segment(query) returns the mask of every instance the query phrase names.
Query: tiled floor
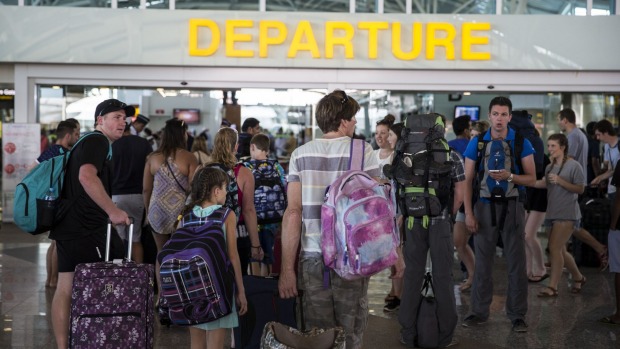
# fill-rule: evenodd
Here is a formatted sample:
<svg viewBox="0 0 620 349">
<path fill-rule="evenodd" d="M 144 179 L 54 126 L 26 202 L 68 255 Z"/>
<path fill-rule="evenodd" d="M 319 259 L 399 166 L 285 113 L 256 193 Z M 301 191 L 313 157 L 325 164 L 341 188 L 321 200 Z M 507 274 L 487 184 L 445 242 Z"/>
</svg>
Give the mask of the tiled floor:
<svg viewBox="0 0 620 349">
<path fill-rule="evenodd" d="M 506 283 L 505 264 L 501 258 L 497 258 L 494 276 L 495 287 L 490 320 L 485 326 L 475 329 L 468 329 L 458 326 L 455 334 L 460 343 L 457 348 L 620 348 L 620 326 L 599 325 L 595 320 L 613 312 L 613 288 L 611 275 L 591 268 L 582 269 L 588 280 L 581 295 L 570 294 L 567 286 L 561 288 L 559 298 L 551 300 L 541 300 L 535 296 L 542 285 L 531 284 L 529 290 L 529 311 L 526 319 L 529 324 L 529 331 L 523 335 L 510 332 L 510 323 L 504 314 Z M 0 335 L 0 348 L 55 348 L 49 314 L 54 289 L 45 288 L 45 255 L 49 242 L 44 235 L 33 237 L 20 231 L 13 224 L 2 224 L 0 231 L 0 313 L 2 324 Z M 365 337 L 365 349 L 378 349 L 405 348 L 398 342 L 399 327 L 394 314 L 387 314 L 382 311 L 384 298 L 389 286 L 386 272 L 372 278 L 369 293 L 371 315 Z M 156 325 L 155 348 L 189 348 L 189 336 L 185 328 L 162 328 Z M 460 320 L 468 312 L 469 295 L 456 292 Z M 455 262 L 455 277 L 460 275 Z"/>
</svg>

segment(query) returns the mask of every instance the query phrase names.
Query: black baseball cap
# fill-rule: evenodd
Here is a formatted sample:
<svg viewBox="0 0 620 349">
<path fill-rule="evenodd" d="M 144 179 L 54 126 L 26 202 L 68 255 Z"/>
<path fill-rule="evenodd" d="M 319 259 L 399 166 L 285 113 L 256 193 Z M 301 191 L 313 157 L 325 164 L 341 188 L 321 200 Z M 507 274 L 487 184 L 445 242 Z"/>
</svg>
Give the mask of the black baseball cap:
<svg viewBox="0 0 620 349">
<path fill-rule="evenodd" d="M 135 114 L 135 108 L 120 101 L 115 99 L 109 99 L 102 102 L 96 107 L 95 114 L 95 120 L 98 116 L 102 116 L 108 113 L 120 110 L 124 110 L 127 118 Z"/>
<path fill-rule="evenodd" d="M 144 124 L 145 125 L 149 123 L 150 121 L 151 120 L 147 117 L 141 114 L 138 114 L 136 117 L 135 122 L 139 122 Z"/>
</svg>

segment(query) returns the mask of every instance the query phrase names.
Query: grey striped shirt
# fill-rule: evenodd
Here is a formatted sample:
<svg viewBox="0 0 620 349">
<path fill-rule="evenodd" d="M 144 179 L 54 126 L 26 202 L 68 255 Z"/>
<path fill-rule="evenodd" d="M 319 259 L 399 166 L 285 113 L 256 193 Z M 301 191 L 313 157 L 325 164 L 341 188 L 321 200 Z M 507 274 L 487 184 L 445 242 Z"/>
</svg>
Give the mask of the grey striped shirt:
<svg viewBox="0 0 620 349">
<path fill-rule="evenodd" d="M 310 142 L 296 149 L 292 154 L 289 165 L 288 182 L 301 182 L 302 188 L 302 233 L 301 240 L 303 252 L 320 252 L 321 226 L 321 207 L 327 187 L 348 169 L 351 138 L 347 137 L 329 139 L 318 139 Z M 373 177 L 379 177 L 379 169 L 377 159 L 371 146 L 366 142 L 364 158 L 364 171 Z"/>
</svg>

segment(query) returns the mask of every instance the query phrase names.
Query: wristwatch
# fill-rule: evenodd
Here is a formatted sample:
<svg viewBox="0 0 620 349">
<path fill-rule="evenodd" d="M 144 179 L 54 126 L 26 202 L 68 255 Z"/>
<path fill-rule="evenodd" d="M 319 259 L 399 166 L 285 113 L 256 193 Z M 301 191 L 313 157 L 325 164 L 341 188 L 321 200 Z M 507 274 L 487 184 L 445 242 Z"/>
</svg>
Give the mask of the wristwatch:
<svg viewBox="0 0 620 349">
<path fill-rule="evenodd" d="M 513 180 L 513 175 L 512 172 L 508 178 L 507 177 L 507 182 L 511 183 Z"/>
</svg>

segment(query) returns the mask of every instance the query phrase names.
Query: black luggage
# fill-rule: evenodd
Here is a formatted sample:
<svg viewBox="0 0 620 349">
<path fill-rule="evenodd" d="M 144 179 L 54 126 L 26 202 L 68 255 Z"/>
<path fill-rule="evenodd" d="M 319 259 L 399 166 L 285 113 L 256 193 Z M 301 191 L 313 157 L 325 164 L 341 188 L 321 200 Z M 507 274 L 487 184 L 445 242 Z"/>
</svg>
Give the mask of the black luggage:
<svg viewBox="0 0 620 349">
<path fill-rule="evenodd" d="M 610 200 L 603 198 L 598 198 L 594 199 L 588 198 L 584 198 L 580 204 L 582 219 L 582 227 L 586 230 L 596 239 L 602 244 L 607 245 L 607 239 L 611 217 L 611 205 Z M 591 267 L 599 267 L 600 263 L 599 257 L 596 251 L 578 239 L 573 238 L 573 255 L 578 266 Z"/>
<path fill-rule="evenodd" d="M 145 264 L 137 264 L 130 259 L 133 224 L 130 226 L 128 239 L 129 243 L 127 258 L 122 260 L 108 261 L 109 256 L 111 233 L 111 224 L 108 224 L 105 258 L 104 262 L 78 264 L 75 270 L 72 293 L 70 329 L 70 347 L 75 349 L 82 348 L 153 348 L 153 308 L 153 284 L 154 276 L 153 265 Z"/>
<path fill-rule="evenodd" d="M 268 322 L 275 321 L 285 325 L 297 328 L 296 315 L 296 298 L 282 299 L 279 296 L 277 278 L 246 275 L 243 279 L 248 306 L 248 310 L 246 314 L 239 317 L 239 326 L 234 329 L 235 349 L 259 349 L 260 343 L 264 327 Z"/>
</svg>

